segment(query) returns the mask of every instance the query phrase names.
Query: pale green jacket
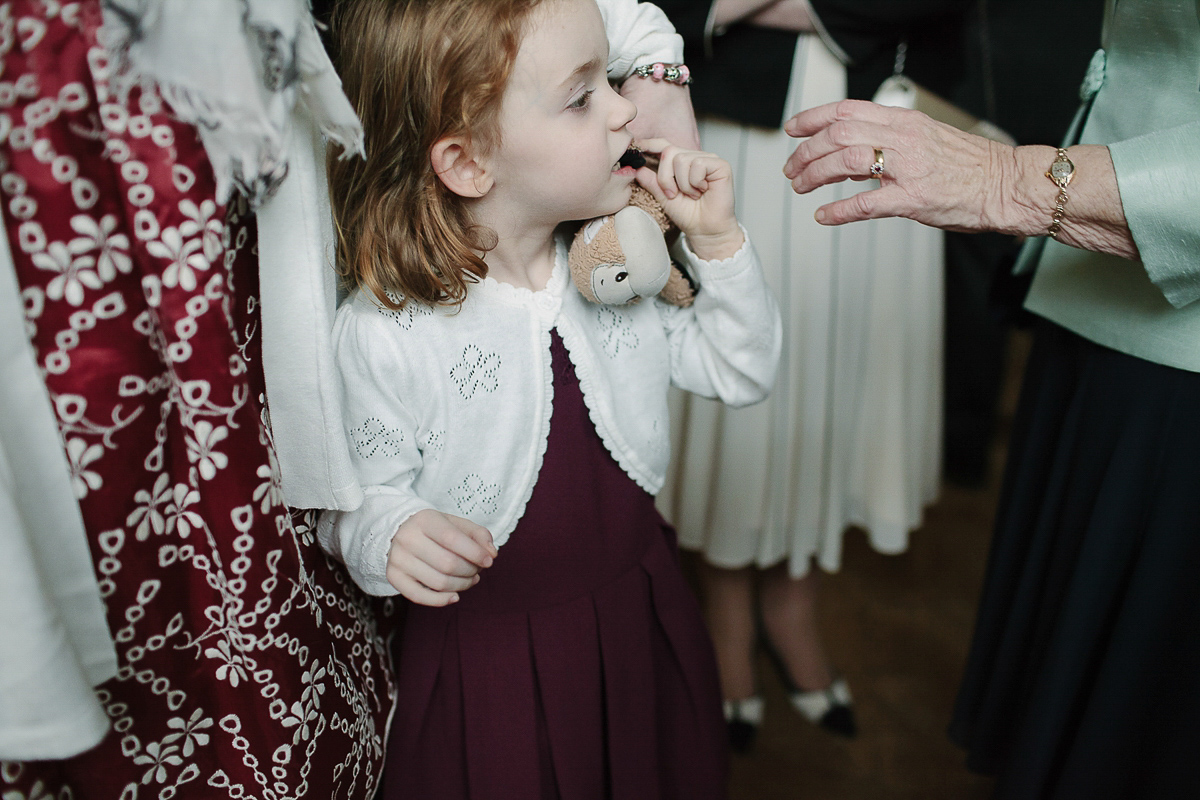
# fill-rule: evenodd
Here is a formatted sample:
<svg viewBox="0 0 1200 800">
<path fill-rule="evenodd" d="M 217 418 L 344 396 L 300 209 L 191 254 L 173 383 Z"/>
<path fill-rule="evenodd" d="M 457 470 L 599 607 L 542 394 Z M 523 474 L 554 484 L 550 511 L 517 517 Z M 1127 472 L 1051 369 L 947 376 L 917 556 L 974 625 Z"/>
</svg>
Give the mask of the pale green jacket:
<svg viewBox="0 0 1200 800">
<path fill-rule="evenodd" d="M 1125 214 L 1142 259 L 1140 263 L 1080 250 L 1047 240 L 1026 304 L 1028 309 L 1104 346 L 1160 364 L 1200 373 L 1200 268 L 1200 0 L 1107 0 L 1103 46 L 1085 80 L 1084 97 L 1095 91 L 1093 106 L 1083 119 L 1078 143 L 1109 144 Z M 1069 201 L 1064 225 L 1070 225 Z"/>
</svg>

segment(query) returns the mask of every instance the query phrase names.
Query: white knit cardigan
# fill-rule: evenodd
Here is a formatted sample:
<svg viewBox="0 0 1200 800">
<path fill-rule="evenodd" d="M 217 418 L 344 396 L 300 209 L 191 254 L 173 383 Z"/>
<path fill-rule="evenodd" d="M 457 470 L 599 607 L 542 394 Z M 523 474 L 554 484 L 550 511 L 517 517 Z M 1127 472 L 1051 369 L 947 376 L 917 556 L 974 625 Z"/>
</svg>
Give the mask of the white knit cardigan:
<svg viewBox="0 0 1200 800">
<path fill-rule="evenodd" d="M 263 361 L 273 437 L 285 500 L 290 507 L 352 510 L 362 502 L 363 492 L 354 474 L 341 428 L 340 400 L 332 387 L 332 354 L 329 340 L 335 306 L 334 239 L 325 176 L 325 145 L 309 117 L 299 109 L 290 131 L 288 177 L 258 215 Z M 627 0 L 598 0 L 610 45 L 609 78 L 618 82 L 629 78 L 636 67 L 655 62 L 681 62 L 684 46 L 664 13 L 653 4 Z"/>
<path fill-rule="evenodd" d="M 355 511 L 327 512 L 318 530 L 323 546 L 344 561 L 358 585 L 377 596 L 397 593 L 386 579 L 387 552 L 397 527 L 417 511 L 430 508 L 469 519 L 487 528 L 500 547 L 516 526 L 533 491 L 546 449 L 553 401 L 550 347 L 550 329 L 557 329 L 573 363 L 591 419 L 606 448 L 635 482 L 651 494 L 661 489 L 669 459 L 668 384 L 741 407 L 764 399 L 773 382 L 782 343 L 779 311 L 749 242 L 727 261 L 702 262 L 683 245 L 678 250 L 702 286 L 692 307 L 684 310 L 656 300 L 625 306 L 595 305 L 585 300 L 570 281 L 564 241 L 559 242 L 555 268 L 545 289 L 535 292 L 488 279 L 470 287 L 461 311 L 411 303 L 398 313 L 383 308 L 361 290 L 340 308 L 334 326 L 334 352 L 343 383 L 343 418 L 365 502 Z"/>
</svg>

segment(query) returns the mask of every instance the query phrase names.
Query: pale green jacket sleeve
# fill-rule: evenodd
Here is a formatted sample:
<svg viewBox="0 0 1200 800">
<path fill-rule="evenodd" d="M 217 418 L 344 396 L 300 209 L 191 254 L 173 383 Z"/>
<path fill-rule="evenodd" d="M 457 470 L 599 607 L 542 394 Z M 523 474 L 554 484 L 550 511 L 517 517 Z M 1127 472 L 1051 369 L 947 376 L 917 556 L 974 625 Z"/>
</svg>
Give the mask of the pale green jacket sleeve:
<svg viewBox="0 0 1200 800">
<path fill-rule="evenodd" d="M 1127 222 L 1149 277 L 1174 307 L 1182 307 L 1200 299 L 1200 177 L 1200 121 L 1195 121 L 1109 144 Z"/>
</svg>

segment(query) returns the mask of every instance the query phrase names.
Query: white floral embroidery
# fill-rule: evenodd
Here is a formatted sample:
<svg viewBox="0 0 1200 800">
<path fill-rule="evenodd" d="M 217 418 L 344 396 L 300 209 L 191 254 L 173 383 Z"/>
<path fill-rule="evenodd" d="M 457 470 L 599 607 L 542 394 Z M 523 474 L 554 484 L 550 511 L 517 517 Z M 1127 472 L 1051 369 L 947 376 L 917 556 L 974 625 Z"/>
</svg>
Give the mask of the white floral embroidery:
<svg viewBox="0 0 1200 800">
<path fill-rule="evenodd" d="M 103 456 L 104 450 L 103 445 L 93 444 L 89 446 L 85 440 L 80 438 L 72 438 L 67 441 L 67 453 L 72 484 L 77 499 L 82 499 L 87 496 L 89 490 L 93 491 L 99 489 L 103 482 L 101 477 L 98 473 L 85 469 Z"/>
<path fill-rule="evenodd" d="M 232 652 L 228 640 L 221 639 L 214 647 L 205 649 L 204 655 L 210 658 L 214 658 L 223 662 L 217 669 L 215 674 L 218 680 L 227 680 L 234 688 L 247 679 L 247 675 L 242 654 Z"/>
<path fill-rule="evenodd" d="M 179 483 L 173 488 L 171 501 L 166 508 L 166 533 L 177 531 L 181 538 L 187 538 L 193 529 L 204 529 L 203 519 L 196 512 L 188 510 L 188 507 L 199 502 L 200 498 L 199 492 L 190 488 L 187 484 Z"/>
<path fill-rule="evenodd" d="M 189 462 L 198 464 L 199 475 L 206 480 L 212 480 L 219 469 L 225 468 L 228 464 L 228 456 L 215 450 L 216 445 L 228 437 L 228 430 L 223 426 L 214 426 L 206 420 L 200 420 L 195 423 L 194 434 L 186 436 Z"/>
<path fill-rule="evenodd" d="M 164 746 L 156 742 L 147 745 L 145 753 L 134 758 L 134 763 L 141 765 L 151 765 L 142 778 L 141 783 L 146 786 L 152 782 L 166 783 L 168 775 L 167 766 L 178 766 L 183 763 L 182 759 L 177 753 L 178 747 L 174 745 Z"/>
<path fill-rule="evenodd" d="M 100 278 L 92 269 L 96 260 L 88 255 L 73 256 L 66 245 L 61 242 L 51 242 L 45 252 L 32 253 L 31 259 L 38 268 L 60 273 L 46 286 L 46 296 L 52 300 L 66 299 L 70 305 L 79 306 L 83 303 L 84 287 L 95 289 L 102 288 L 103 284 Z"/>
<path fill-rule="evenodd" d="M 171 734 L 164 738 L 163 743 L 172 742 L 181 737 L 184 739 L 181 752 L 184 757 L 189 757 L 193 754 L 195 747 L 207 745 L 209 741 L 209 734 L 201 731 L 212 727 L 213 719 L 204 717 L 202 709 L 197 708 L 188 720 L 177 717 L 168 720 L 167 724 L 169 728 L 179 730 L 180 733 Z"/>
<path fill-rule="evenodd" d="M 495 513 L 501 490 L 499 484 L 485 484 L 480 476 L 475 474 L 470 474 L 465 477 L 461 483 L 448 492 L 455 505 L 462 514 L 467 515 L 479 511 L 490 514 Z"/>
<path fill-rule="evenodd" d="M 450 375 L 464 399 L 469 400 L 480 390 L 486 393 L 494 392 L 499 386 L 498 374 L 500 366 L 500 356 L 493 352 L 485 352 L 473 343 L 465 347 L 460 361 L 451 368 Z"/>
<path fill-rule="evenodd" d="M 315 707 L 320 707 L 320 696 L 324 694 L 326 689 L 325 684 L 320 682 L 326 675 L 326 670 L 322 667 L 314 666 L 302 674 L 301 680 L 305 687 L 302 693 L 301 702 L 310 703 Z"/>
<path fill-rule="evenodd" d="M 289 715 L 284 718 L 281 723 L 285 728 L 296 727 L 296 731 L 293 738 L 293 744 L 298 745 L 303 741 L 308 741 L 311 734 L 310 724 L 318 719 L 319 714 L 315 707 L 306 707 L 299 702 L 294 702 L 291 707 Z"/>
<path fill-rule="evenodd" d="M 597 311 L 600 335 L 603 349 L 610 358 L 616 358 L 622 350 L 637 348 L 640 342 L 636 333 L 632 328 L 626 315 L 617 308 L 611 306 L 597 305 Z"/>
<path fill-rule="evenodd" d="M 426 304 L 414 301 L 410 301 L 399 311 L 394 310 L 383 307 L 379 308 L 381 314 L 391 319 L 403 330 L 411 330 L 418 316 L 427 317 L 434 315 L 432 311 Z M 400 302 L 400 296 L 386 289 L 385 294 L 391 301 L 396 303 Z"/>
<path fill-rule="evenodd" d="M 207 271 L 211 264 L 200 251 L 202 244 L 198 239 L 184 240 L 179 229 L 169 226 L 162 229 L 160 238 L 146 242 L 146 248 L 152 255 L 170 262 L 162 277 L 162 284 L 169 289 L 177 287 L 190 291 L 194 290 L 197 285 L 195 270 Z"/>
<path fill-rule="evenodd" d="M 87 215 L 74 215 L 70 222 L 71 226 L 80 236 L 72 240 L 68 245 L 69 250 L 76 254 L 85 254 L 97 250 L 101 251 L 95 260 L 97 274 L 102 281 L 112 281 L 118 273 L 129 273 L 132 269 L 132 260 L 128 252 L 130 244 L 128 236 L 123 233 L 114 233 L 118 225 L 117 218 L 109 213 L 98 221 Z"/>
<path fill-rule="evenodd" d="M 256 471 L 257 477 L 264 479 L 264 483 L 258 484 L 251 498 L 260 502 L 260 511 L 265 514 L 272 508 L 283 504 L 282 488 L 278 478 L 277 470 L 273 470 L 270 464 L 263 464 Z"/>
<path fill-rule="evenodd" d="M 187 238 L 202 233 L 202 244 L 204 256 L 210 263 L 220 257 L 224 249 L 222 242 L 224 226 L 221 220 L 213 218 L 217 207 L 213 200 L 206 199 L 198 206 L 188 198 L 179 202 L 179 210 L 189 218 L 179 225 L 179 232 Z"/>
<path fill-rule="evenodd" d="M 140 505 L 128 516 L 126 524 L 136 526 L 135 533 L 137 540 L 142 541 L 146 540 L 151 532 L 158 536 L 166 531 L 166 519 L 158 508 L 170 501 L 173 495 L 169 482 L 169 477 L 165 472 L 158 476 L 152 491 L 140 490 L 135 493 L 134 500 Z"/>
<path fill-rule="evenodd" d="M 388 429 L 380 419 L 372 418 L 364 421 L 361 425 L 350 430 L 351 437 L 357 453 L 364 458 L 371 458 L 380 454 L 386 457 L 397 457 L 402 451 L 402 444 L 405 439 L 403 430 L 399 428 Z"/>
<path fill-rule="evenodd" d="M 438 461 L 445 448 L 446 431 L 439 430 L 437 431 L 429 431 L 421 441 L 422 454 L 425 459 L 432 461 Z"/>
</svg>

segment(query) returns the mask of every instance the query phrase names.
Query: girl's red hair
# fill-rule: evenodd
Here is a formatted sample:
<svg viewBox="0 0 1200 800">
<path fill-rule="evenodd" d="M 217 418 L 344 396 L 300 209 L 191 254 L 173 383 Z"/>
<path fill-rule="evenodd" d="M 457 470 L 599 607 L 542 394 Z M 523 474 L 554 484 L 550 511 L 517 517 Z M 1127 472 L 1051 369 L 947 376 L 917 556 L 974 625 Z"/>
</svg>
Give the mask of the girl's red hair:
<svg viewBox="0 0 1200 800">
<path fill-rule="evenodd" d="M 365 131 L 366 159 L 330 157 L 328 165 L 331 198 L 338 239 L 339 272 L 350 285 L 367 287 L 382 305 L 397 309 L 408 299 L 451 305 L 463 302 L 468 284 L 484 277 L 488 269 L 481 255 L 496 245 L 494 232 L 472 223 L 461 199 L 448 190 L 433 171 L 429 155 L 437 140 L 459 135 L 481 154 L 499 145 L 499 114 L 503 95 L 529 13 L 541 0 L 354 0 L 341 4 L 333 22 L 338 62 L 345 92 L 361 118 Z"/>
</svg>

